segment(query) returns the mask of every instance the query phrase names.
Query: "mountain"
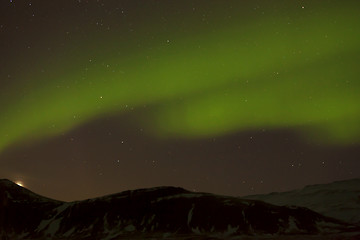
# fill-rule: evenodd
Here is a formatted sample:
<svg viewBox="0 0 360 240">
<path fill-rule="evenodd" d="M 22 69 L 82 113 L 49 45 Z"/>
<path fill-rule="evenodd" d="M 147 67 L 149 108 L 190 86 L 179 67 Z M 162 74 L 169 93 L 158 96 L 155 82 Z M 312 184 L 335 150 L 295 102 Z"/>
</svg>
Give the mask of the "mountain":
<svg viewBox="0 0 360 240">
<path fill-rule="evenodd" d="M 353 223 L 360 225 L 360 179 L 353 179 L 351 180 L 339 181 L 327 184 L 312 185 L 304 187 L 303 189 L 286 192 L 265 194 L 266 195 L 253 195 L 244 197 L 244 199 L 250 199 L 259 200 L 276 205 L 282 206 L 287 205 L 294 205 L 308 208 L 324 215 L 342 220 L 346 222 Z"/>
<path fill-rule="evenodd" d="M 298 235 L 327 236 L 347 234 L 351 236 L 360 232 L 359 227 L 325 216 L 303 207 L 296 207 L 276 206 L 262 201 L 215 195 L 207 193 L 194 193 L 181 188 L 171 187 L 163 187 L 133 190 L 97 198 L 73 202 L 61 202 L 40 196 L 7 180 L 0 180 L 0 239 L 142 239 L 146 238 L 207 239 L 218 239 L 256 236 L 256 240 L 263 236 L 267 239 Z"/>
</svg>

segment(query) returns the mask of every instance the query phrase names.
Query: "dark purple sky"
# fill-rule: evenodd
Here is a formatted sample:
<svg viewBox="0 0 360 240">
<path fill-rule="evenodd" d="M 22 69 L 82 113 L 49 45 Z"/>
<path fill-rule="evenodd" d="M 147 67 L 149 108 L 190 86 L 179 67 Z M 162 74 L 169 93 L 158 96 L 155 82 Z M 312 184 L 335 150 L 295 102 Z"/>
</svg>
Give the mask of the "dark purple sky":
<svg viewBox="0 0 360 240">
<path fill-rule="evenodd" d="M 359 99 L 358 69 L 356 65 L 360 45 L 351 39 L 357 33 L 355 25 L 343 28 L 341 24 L 355 17 L 341 8 L 336 15 L 331 15 L 340 2 L 312 3 L 305 1 L 203 1 L 60 1 L 12 1 L 0 2 L 0 147 L 0 177 L 22 182 L 29 189 L 44 196 L 69 201 L 95 197 L 131 189 L 160 186 L 179 186 L 190 190 L 237 196 L 295 189 L 307 185 L 360 177 L 360 132 L 358 126 L 360 111 L 354 102 Z M 126 74 L 129 82 L 126 89 L 115 84 L 113 79 Z M 237 40 L 241 46 L 249 46 L 239 52 L 247 56 L 244 62 L 237 65 L 242 58 L 235 55 Z M 209 79 L 197 84 L 205 69 L 209 69 Z M 146 67 L 132 59 L 134 56 L 148 60 Z M 137 75 L 149 77 L 148 82 L 137 84 Z M 88 97 L 94 93 L 99 101 L 109 102 L 89 102 Z M 358 9 L 357 1 L 349 1 L 349 8 Z M 347 31 L 340 38 L 326 39 L 343 31 Z M 316 41 L 316 31 L 320 31 L 324 40 Z M 311 19 L 317 19 L 315 30 L 311 30 Z M 277 103 L 268 107 L 266 98 Z M 160 74 L 156 74 L 156 65 L 161 66 Z M 172 58 L 180 70 L 172 67 Z M 227 79 L 228 75 L 235 80 L 230 83 Z M 170 112 L 170 118 L 160 119 Z M 194 46 L 182 45 L 188 41 Z M 113 67 L 113 72 L 107 72 L 109 67 Z M 242 30 L 232 33 L 233 28 Z M 221 50 L 211 48 L 219 45 Z M 248 109 L 245 104 L 254 104 Z M 232 72 L 233 67 L 241 70 Z"/>
</svg>

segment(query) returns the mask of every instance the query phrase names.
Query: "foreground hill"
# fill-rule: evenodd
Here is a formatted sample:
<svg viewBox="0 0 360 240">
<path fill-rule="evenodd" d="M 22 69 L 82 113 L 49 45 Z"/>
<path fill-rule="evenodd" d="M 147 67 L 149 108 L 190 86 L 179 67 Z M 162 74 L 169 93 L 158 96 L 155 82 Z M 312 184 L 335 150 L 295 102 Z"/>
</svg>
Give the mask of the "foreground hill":
<svg viewBox="0 0 360 240">
<path fill-rule="evenodd" d="M 166 238 L 197 239 L 251 237 L 271 239 L 270 237 L 279 238 L 298 235 L 317 236 L 323 235 L 328 236 L 348 234 L 353 235 L 360 231 L 359 227 L 331 218 L 327 217 L 303 207 L 294 207 L 276 206 L 260 201 L 221 196 L 205 193 L 194 193 L 181 188 L 165 187 L 127 191 L 117 194 L 75 202 L 60 202 L 40 196 L 7 180 L 0 180 L 0 239 L 117 239 Z"/>
<path fill-rule="evenodd" d="M 302 189 L 286 192 L 265 194 L 261 195 L 254 195 L 243 197 L 246 199 L 251 199 L 264 201 L 273 204 L 281 206 L 286 205 L 293 205 L 305 207 L 324 215 L 342 220 L 351 223 L 360 224 L 360 179 L 354 179 L 350 180 L 340 181 L 327 184 L 323 184 L 306 186 Z"/>
</svg>

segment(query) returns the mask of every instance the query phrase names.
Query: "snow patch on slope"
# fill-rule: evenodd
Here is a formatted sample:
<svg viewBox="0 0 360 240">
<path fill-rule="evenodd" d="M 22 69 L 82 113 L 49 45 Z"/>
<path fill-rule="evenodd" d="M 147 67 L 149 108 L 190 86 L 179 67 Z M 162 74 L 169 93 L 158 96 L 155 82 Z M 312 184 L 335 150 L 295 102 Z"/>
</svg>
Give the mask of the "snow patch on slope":
<svg viewBox="0 0 360 240">
<path fill-rule="evenodd" d="M 261 200 L 279 206 L 290 205 L 294 205 L 308 208 L 321 214 L 351 223 L 360 223 L 360 179 L 354 179 L 352 180 L 341 181 L 328 184 L 313 185 L 307 186 L 302 189 L 287 192 L 277 193 L 272 193 L 264 195 L 254 195 L 243 197 L 249 199 Z"/>
<path fill-rule="evenodd" d="M 189 226 L 192 219 L 194 207 L 195 207 L 193 203 L 191 210 L 190 208 L 190 210 L 188 214 L 187 225 Z"/>
</svg>

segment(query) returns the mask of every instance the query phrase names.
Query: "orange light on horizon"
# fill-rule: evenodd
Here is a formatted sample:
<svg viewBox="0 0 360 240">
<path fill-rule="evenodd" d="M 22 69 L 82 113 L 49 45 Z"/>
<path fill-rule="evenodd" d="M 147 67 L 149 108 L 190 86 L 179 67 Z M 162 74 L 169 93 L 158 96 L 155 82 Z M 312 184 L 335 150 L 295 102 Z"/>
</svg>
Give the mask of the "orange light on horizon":
<svg viewBox="0 0 360 240">
<path fill-rule="evenodd" d="M 15 182 L 18 186 L 23 187 L 24 187 L 24 185 L 22 181 L 17 181 Z"/>
</svg>

